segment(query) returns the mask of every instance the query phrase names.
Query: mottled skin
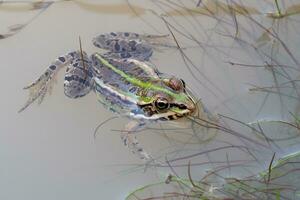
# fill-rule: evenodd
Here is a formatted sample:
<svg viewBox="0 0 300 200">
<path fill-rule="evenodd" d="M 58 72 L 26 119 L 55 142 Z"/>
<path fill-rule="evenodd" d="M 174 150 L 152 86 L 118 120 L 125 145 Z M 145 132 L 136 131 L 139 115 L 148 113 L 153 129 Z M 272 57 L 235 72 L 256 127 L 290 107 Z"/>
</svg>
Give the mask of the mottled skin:
<svg viewBox="0 0 300 200">
<path fill-rule="evenodd" d="M 137 153 L 141 159 L 147 160 L 152 159 L 150 155 L 144 151 L 136 139 L 134 132 L 148 122 L 159 121 L 172 120 L 189 115 L 194 112 L 195 108 L 194 100 L 190 96 L 185 89 L 185 83 L 176 77 L 160 73 L 157 69 L 152 66 L 148 61 L 152 54 L 153 45 L 157 45 L 157 38 L 162 36 L 146 35 L 140 35 L 135 33 L 119 32 L 113 32 L 100 35 L 93 40 L 93 44 L 99 48 L 109 50 L 105 54 L 94 53 L 90 57 L 83 51 L 75 51 L 67 54 L 56 59 L 39 78 L 25 89 L 29 89 L 30 93 L 29 99 L 25 105 L 20 111 L 22 111 L 37 99 L 41 103 L 46 94 L 51 90 L 53 81 L 57 72 L 65 66 L 68 66 L 65 74 L 64 89 L 65 95 L 71 98 L 83 97 L 92 90 L 96 93 L 98 99 L 106 108 L 123 116 L 127 116 L 132 120 L 122 132 L 121 136 L 124 144 L 130 148 L 132 152 Z"/>
</svg>

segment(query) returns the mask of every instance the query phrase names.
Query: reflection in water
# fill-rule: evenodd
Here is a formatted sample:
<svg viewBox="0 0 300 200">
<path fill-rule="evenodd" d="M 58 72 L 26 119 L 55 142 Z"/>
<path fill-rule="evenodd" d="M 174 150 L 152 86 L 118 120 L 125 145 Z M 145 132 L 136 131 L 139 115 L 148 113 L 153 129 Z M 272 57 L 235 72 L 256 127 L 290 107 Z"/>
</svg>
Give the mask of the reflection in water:
<svg viewBox="0 0 300 200">
<path fill-rule="evenodd" d="M 133 17 L 142 15 L 147 11 L 143 8 L 138 6 L 130 5 L 124 3 L 112 4 L 108 4 L 90 3 L 86 1 L 82 0 L 61 0 L 57 1 L 4 1 L 0 1 L 0 12 L 27 12 L 35 10 L 39 10 L 37 14 L 29 20 L 23 24 L 18 24 L 8 27 L 8 32 L 4 33 L 0 33 L 0 40 L 14 35 L 24 28 L 40 15 L 42 13 L 48 9 L 52 4 L 57 3 L 61 3 L 69 1 L 76 4 L 81 8 L 89 12 L 95 12 L 101 14 L 109 14 L 126 15 L 133 16 Z"/>
<path fill-rule="evenodd" d="M 80 8 L 84 9 L 90 12 L 95 12 L 99 14 L 113 14 L 122 15 L 139 16 L 145 14 L 146 10 L 145 8 L 133 5 L 129 6 L 125 3 L 113 4 L 109 4 L 89 3 L 89 2 L 82 0 L 75 0 L 71 2 L 73 2 L 79 6 L 80 6 Z M 135 12 L 133 13 L 132 11 L 134 10 Z"/>
</svg>

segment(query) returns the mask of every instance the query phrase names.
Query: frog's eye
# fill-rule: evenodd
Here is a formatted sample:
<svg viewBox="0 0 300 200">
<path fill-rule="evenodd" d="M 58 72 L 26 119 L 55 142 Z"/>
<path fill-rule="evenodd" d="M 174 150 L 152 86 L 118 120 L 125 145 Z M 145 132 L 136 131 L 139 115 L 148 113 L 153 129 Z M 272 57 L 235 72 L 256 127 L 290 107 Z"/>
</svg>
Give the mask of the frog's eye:
<svg viewBox="0 0 300 200">
<path fill-rule="evenodd" d="M 168 99 L 162 98 L 158 98 L 155 102 L 155 107 L 160 110 L 164 110 L 169 108 L 169 104 L 167 100 Z"/>
</svg>

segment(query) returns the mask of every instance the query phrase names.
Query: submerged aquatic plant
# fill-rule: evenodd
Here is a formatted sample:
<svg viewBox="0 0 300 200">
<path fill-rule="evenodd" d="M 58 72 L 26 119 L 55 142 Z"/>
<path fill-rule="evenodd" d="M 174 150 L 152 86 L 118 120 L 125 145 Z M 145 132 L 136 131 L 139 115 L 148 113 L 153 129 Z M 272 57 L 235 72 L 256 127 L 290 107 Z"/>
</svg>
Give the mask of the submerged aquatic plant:
<svg viewBox="0 0 300 200">
<path fill-rule="evenodd" d="M 188 168 L 188 178 L 182 178 L 174 175 L 170 175 L 163 181 L 144 186 L 130 193 L 126 198 L 126 200 L 147 200 L 151 199 L 172 200 L 182 199 L 221 200 L 232 200 L 236 199 L 243 200 L 274 200 L 297 199 L 300 197 L 300 151 L 283 157 L 274 162 L 275 153 L 270 162 L 268 169 L 255 175 L 242 178 L 232 177 L 224 177 L 221 175 L 221 171 L 228 170 L 228 166 L 209 172 L 199 180 L 193 178 L 190 171 L 190 162 Z M 243 167 L 240 163 L 239 167 Z"/>
<path fill-rule="evenodd" d="M 295 34 L 299 31 L 298 21 L 291 18 L 299 14 L 300 6 L 292 3 L 287 8 L 281 7 L 280 1 L 273 1 L 276 11 L 271 13 L 264 13 L 257 8 L 245 5 L 243 1 L 227 0 L 198 1 L 196 6 L 182 1 L 152 1 L 159 8 L 152 12 L 162 20 L 173 37 L 186 68 L 199 85 L 210 91 L 212 96 L 221 98 L 224 94 L 221 88 L 201 70 L 203 63 L 191 56 L 191 49 L 206 58 L 219 62 L 215 57 L 211 57 L 212 53 L 216 53 L 227 62 L 230 66 L 239 67 L 239 70 L 253 70 L 266 81 L 262 83 L 249 83 L 250 87 L 247 94 L 248 98 L 257 97 L 256 119 L 248 121 L 218 112 L 218 123 L 206 122 L 201 116 L 196 119 L 190 118 L 195 124 L 212 129 L 218 130 L 218 136 L 205 145 L 199 144 L 199 150 L 192 153 L 186 152 L 172 159 L 168 158 L 167 163 L 173 175 L 168 177 L 166 182 L 160 182 L 142 187 L 130 194 L 126 199 L 203 199 L 207 200 L 214 199 L 226 200 L 233 199 L 264 199 L 299 199 L 299 164 L 300 152 L 282 158 L 275 162 L 277 156 L 294 149 L 299 150 L 300 133 L 299 128 L 299 78 L 299 70 L 300 64 L 296 46 L 287 38 L 296 38 Z M 237 152 L 244 153 L 251 159 L 244 163 L 237 163 L 227 158 Z M 235 49 L 248 55 L 256 55 L 256 61 L 251 57 L 250 62 L 241 61 L 239 57 L 233 53 Z M 275 101 L 278 106 L 274 108 L 278 116 L 266 117 L 266 108 Z M 210 163 L 211 171 L 202 179 L 198 177 L 203 170 L 201 166 Z M 227 165 L 222 165 L 223 159 L 216 163 L 213 156 L 224 155 L 225 150 Z M 200 16 L 213 23 L 212 27 L 206 28 L 200 22 Z M 266 171 L 259 173 L 255 166 L 266 169 L 266 158 L 271 158 Z M 188 167 L 188 175 L 179 175 L 178 168 Z M 208 162 L 197 162 L 198 158 L 205 155 L 209 158 Z M 295 31 L 287 32 L 286 26 L 291 24 Z M 197 177 L 192 178 L 191 171 L 199 172 Z M 229 171 L 239 175 L 243 170 L 242 175 L 234 176 L 228 176 Z M 229 40 L 230 44 L 223 42 L 224 37 Z M 206 178 L 214 179 L 213 183 L 209 182 Z M 224 103 L 226 109 L 233 108 Z M 181 43 L 188 43 L 193 45 L 185 46 Z M 226 135 L 233 140 L 219 136 Z M 294 41 L 295 45 L 300 41 Z M 219 147 L 210 148 L 215 145 Z"/>
</svg>

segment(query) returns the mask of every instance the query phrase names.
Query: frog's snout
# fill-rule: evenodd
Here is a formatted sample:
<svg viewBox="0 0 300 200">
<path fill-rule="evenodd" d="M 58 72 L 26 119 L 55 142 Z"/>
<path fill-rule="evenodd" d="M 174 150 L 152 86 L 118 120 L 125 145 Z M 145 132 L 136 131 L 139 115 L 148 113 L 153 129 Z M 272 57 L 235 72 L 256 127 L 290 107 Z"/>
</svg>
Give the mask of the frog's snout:
<svg viewBox="0 0 300 200">
<path fill-rule="evenodd" d="M 188 109 L 190 114 L 193 114 L 196 110 L 196 103 L 195 105 L 194 101 L 190 101 L 190 102 L 186 104 L 187 109 Z"/>
</svg>

